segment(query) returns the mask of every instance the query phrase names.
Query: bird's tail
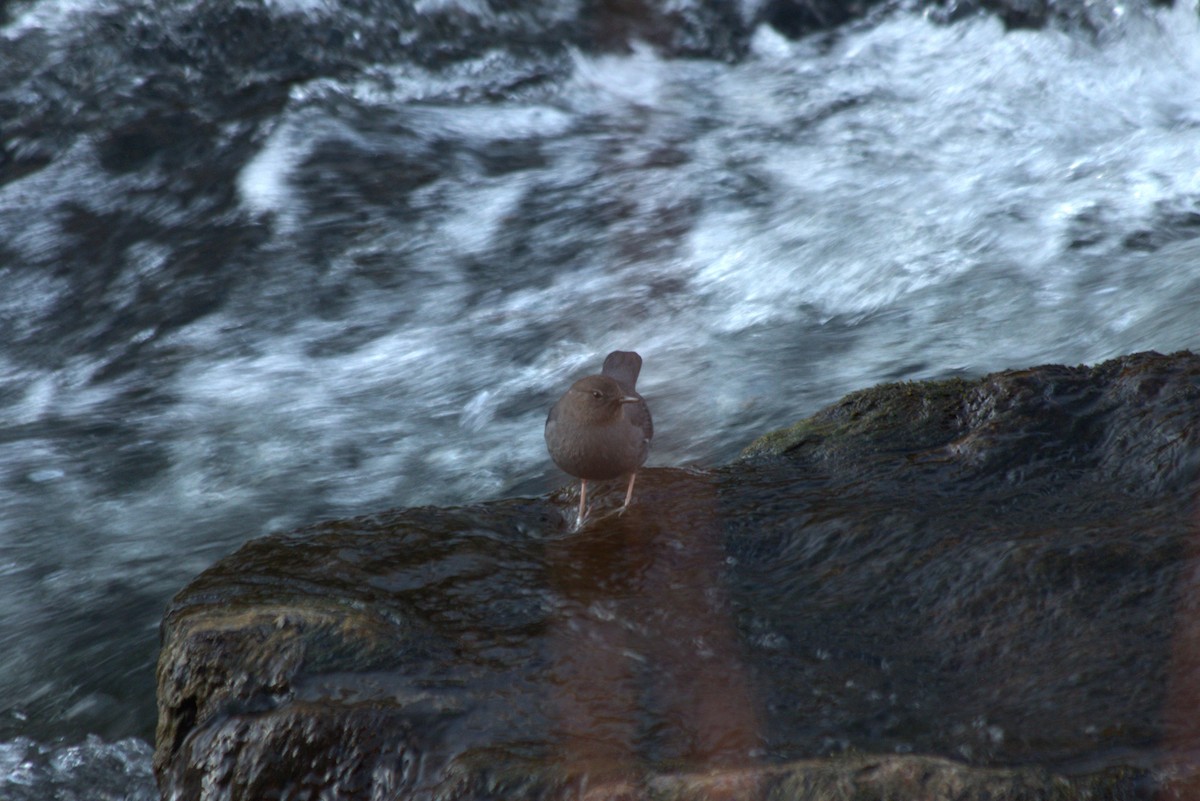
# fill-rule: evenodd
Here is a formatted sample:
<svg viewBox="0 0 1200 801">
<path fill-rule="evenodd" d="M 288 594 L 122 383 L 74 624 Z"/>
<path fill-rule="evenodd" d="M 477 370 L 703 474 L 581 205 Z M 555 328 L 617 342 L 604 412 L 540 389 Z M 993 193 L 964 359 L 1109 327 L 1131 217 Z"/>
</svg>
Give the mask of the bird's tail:
<svg viewBox="0 0 1200 801">
<path fill-rule="evenodd" d="M 636 352 L 614 351 L 607 356 L 603 365 L 602 374 L 614 379 L 621 387 L 623 391 L 630 392 L 635 390 L 636 383 L 642 364 L 642 359 Z"/>
</svg>

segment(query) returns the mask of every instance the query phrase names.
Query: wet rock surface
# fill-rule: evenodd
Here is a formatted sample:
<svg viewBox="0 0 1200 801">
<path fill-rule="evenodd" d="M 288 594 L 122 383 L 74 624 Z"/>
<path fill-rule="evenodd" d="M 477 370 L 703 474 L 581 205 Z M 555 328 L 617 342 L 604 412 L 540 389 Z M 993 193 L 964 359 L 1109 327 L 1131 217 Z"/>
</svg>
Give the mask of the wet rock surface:
<svg viewBox="0 0 1200 801">
<path fill-rule="evenodd" d="M 1051 366 L 993 374 L 978 380 L 886 385 L 860 392 L 749 447 L 740 462 L 710 471 L 645 469 L 633 508 L 571 532 L 571 498 L 521 499 L 453 509 L 416 508 L 324 524 L 251 542 L 198 577 L 174 599 L 163 624 L 155 769 L 166 798 L 550 798 L 579 796 L 669 798 L 1129 798 L 1184 794 L 1192 787 L 1196 705 L 1200 700 L 1200 598 L 1195 573 L 1196 489 L 1200 463 L 1200 357 L 1136 354 L 1092 367 Z"/>
</svg>

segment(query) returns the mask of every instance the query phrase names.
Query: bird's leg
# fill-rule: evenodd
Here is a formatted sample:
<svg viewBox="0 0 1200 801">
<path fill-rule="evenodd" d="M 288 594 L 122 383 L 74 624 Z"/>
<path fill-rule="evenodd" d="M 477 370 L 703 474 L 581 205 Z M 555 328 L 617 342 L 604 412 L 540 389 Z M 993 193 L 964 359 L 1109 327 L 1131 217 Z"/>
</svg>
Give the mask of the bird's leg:
<svg viewBox="0 0 1200 801">
<path fill-rule="evenodd" d="M 581 526 L 584 522 L 586 509 L 586 497 L 587 479 L 581 479 L 580 502 L 577 522 L 577 526 Z"/>
<path fill-rule="evenodd" d="M 630 474 L 630 478 L 624 503 L 618 514 L 623 514 L 626 509 L 630 505 L 632 497 L 635 479 L 636 479 L 636 470 Z"/>
</svg>

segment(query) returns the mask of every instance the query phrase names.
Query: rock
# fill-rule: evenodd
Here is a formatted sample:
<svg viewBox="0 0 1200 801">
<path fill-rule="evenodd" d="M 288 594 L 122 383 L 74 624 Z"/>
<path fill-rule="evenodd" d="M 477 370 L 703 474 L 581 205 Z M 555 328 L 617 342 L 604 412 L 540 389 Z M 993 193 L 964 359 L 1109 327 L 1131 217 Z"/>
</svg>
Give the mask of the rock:
<svg viewBox="0 0 1200 801">
<path fill-rule="evenodd" d="M 867 16 L 872 9 L 887 5 L 877 0 L 766 0 L 760 8 L 760 21 L 770 25 L 781 34 L 789 38 L 796 39 L 822 31 L 832 30 L 839 26 Z"/>
<path fill-rule="evenodd" d="M 411 509 L 335 522 L 253 541 L 203 573 L 173 600 L 163 623 L 155 770 L 165 798 L 177 799 L 347 798 L 528 799 L 578 798 L 1093 798 L 1187 797 L 1200 783 L 1186 755 L 1200 733 L 1192 714 L 1200 699 L 1200 597 L 1194 536 L 1200 457 L 1200 357 L 1148 353 L 1086 367 L 1047 366 L 967 380 L 886 385 L 855 393 L 806 420 L 754 442 L 738 462 L 712 471 L 644 470 L 635 506 L 572 533 L 570 498 L 517 499 L 451 509 Z"/>
<path fill-rule="evenodd" d="M 900 480 L 923 480 L 926 471 L 910 469 L 896 457 L 928 464 L 940 463 L 957 472 L 961 479 L 992 485 L 1035 480 L 1041 476 L 1060 487 L 1091 481 L 1119 484 L 1124 491 L 1147 497 L 1189 488 L 1200 475 L 1199 435 L 1194 429 L 1200 396 L 1197 357 L 1187 352 L 1168 356 L 1150 353 L 1117 358 L 1094 367 L 1045 366 L 993 374 L 977 381 L 954 380 L 883 385 L 855 393 L 796 425 L 761 437 L 743 452 L 744 459 L 773 455 L 819 464 L 825 469 L 838 465 L 860 474 L 865 469 Z"/>
</svg>

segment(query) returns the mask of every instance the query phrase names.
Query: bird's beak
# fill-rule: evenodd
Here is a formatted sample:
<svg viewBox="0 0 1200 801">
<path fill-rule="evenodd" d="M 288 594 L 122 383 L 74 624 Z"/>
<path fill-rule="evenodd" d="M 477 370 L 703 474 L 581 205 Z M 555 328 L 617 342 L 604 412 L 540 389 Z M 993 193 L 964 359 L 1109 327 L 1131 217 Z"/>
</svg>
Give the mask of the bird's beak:
<svg viewBox="0 0 1200 801">
<path fill-rule="evenodd" d="M 626 396 L 619 399 L 619 403 L 623 404 L 630 403 L 635 403 L 640 402 L 641 398 L 630 396 Z"/>
</svg>

